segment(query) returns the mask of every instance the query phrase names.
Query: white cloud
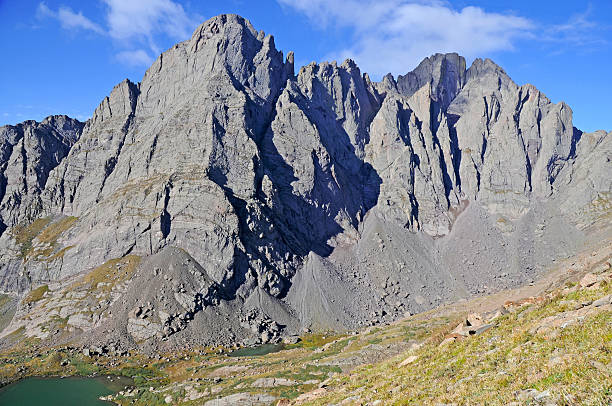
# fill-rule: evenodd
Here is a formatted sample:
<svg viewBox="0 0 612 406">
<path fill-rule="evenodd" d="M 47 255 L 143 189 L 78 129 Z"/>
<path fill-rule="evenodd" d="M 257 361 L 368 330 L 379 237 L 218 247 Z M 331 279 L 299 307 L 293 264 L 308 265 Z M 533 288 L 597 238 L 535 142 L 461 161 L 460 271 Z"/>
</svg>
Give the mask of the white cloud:
<svg viewBox="0 0 612 406">
<path fill-rule="evenodd" d="M 51 10 L 48 7 L 44 2 L 40 2 L 37 8 L 36 14 L 37 18 L 42 19 L 46 17 L 54 17 L 55 13 Z"/>
<path fill-rule="evenodd" d="M 119 61 L 127 65 L 134 66 L 143 66 L 147 67 L 151 65 L 154 59 L 143 49 L 138 49 L 140 50 L 126 51 L 119 52 L 116 56 Z"/>
<path fill-rule="evenodd" d="M 58 12 L 58 17 L 60 21 L 63 28 L 71 29 L 72 28 L 80 28 L 93 31 L 100 34 L 104 34 L 104 30 L 97 24 L 93 22 L 86 17 L 80 12 L 78 14 L 73 12 L 70 8 L 65 7 L 61 7 Z"/>
<path fill-rule="evenodd" d="M 171 0 L 100 0 L 106 7 L 106 24 L 104 28 L 86 17 L 80 12 L 76 13 L 68 7 L 62 6 L 56 11 L 52 10 L 43 2 L 39 3 L 36 14 L 39 19 L 52 18 L 58 20 L 64 29 L 83 29 L 92 31 L 102 35 L 106 35 L 115 40 L 118 47 L 128 49 L 117 53 L 116 58 L 123 63 L 132 66 L 150 65 L 154 59 L 149 55 L 159 55 L 160 49 L 156 44 L 160 36 L 166 36 L 176 40 L 183 40 L 188 39 L 193 31 L 202 20 L 200 16 L 189 16 L 180 4 Z"/>
<path fill-rule="evenodd" d="M 108 7 L 107 21 L 109 33 L 113 38 L 121 40 L 144 40 L 154 53 L 159 53 L 154 36 L 158 34 L 164 34 L 174 39 L 184 40 L 189 37 L 200 21 L 189 17 L 181 5 L 170 0 L 102 0 Z"/>
<path fill-rule="evenodd" d="M 86 17 L 80 12 L 76 13 L 68 7 L 63 6 L 59 8 L 57 12 L 52 10 L 43 2 L 41 2 L 38 7 L 37 12 L 37 17 L 40 18 L 50 17 L 58 20 L 63 28 L 68 29 L 80 29 L 89 30 L 99 34 L 104 34 L 104 29 L 99 25 L 95 23 Z"/>
<path fill-rule="evenodd" d="M 480 56 L 496 51 L 513 49 L 513 44 L 517 39 L 531 35 L 534 25 L 530 20 L 518 16 L 487 12 L 477 7 L 466 7 L 460 10 L 455 10 L 445 2 L 433 0 L 362 0 L 278 0 L 281 4 L 292 8 L 304 14 L 316 24 L 324 28 L 331 24 L 352 30 L 354 37 L 353 44 L 345 49 L 341 49 L 331 56 L 341 60 L 348 57 L 355 59 L 363 70 L 378 77 L 390 71 L 395 74 L 402 74 L 411 70 L 425 57 L 437 52 L 457 52 L 469 58 Z"/>
</svg>

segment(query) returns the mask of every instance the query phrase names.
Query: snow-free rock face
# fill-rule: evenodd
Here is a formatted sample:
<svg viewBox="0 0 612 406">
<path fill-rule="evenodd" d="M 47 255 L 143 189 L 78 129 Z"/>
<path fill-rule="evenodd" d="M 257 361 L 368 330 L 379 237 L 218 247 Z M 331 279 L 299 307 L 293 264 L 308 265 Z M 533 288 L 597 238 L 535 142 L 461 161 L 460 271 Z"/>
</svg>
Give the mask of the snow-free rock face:
<svg viewBox="0 0 612 406">
<path fill-rule="evenodd" d="M 468 196 L 475 198 L 492 210 L 518 217 L 528 209 L 531 196 L 545 198 L 551 194 L 554 181 L 575 148 L 578 138 L 572 123 L 572 111 L 565 103 L 553 104 L 532 85 L 517 86 L 502 69 L 489 60 L 476 60 L 467 72 L 467 83 L 449 107 L 448 114 L 457 117 L 455 127 L 461 158 L 459 173 L 462 180 L 462 191 Z"/>
<path fill-rule="evenodd" d="M 68 153 L 73 144 L 78 140 L 84 124 L 66 116 L 51 116 L 39 123 L 32 121 L 27 121 L 15 126 L 4 126 L 0 128 L 0 231 L 4 232 L 5 228 L 14 226 L 20 222 L 35 219 L 41 208 L 39 198 L 46 185 L 50 173 Z"/>
<path fill-rule="evenodd" d="M 476 60 L 468 70 L 463 56 L 435 54 L 406 75 L 374 82 L 351 61 L 311 64 L 294 73 L 293 56 L 276 50 L 273 36 L 256 31 L 247 20 L 235 15 L 221 15 L 201 24 L 190 39 L 161 54 L 138 84 L 126 80 L 117 85 L 84 125 L 62 116 L 2 129 L 0 164 L 3 232 L 0 238 L 0 285 L 4 291 L 20 293 L 45 282 L 53 288 L 36 306 L 62 306 L 54 292 L 65 292 L 65 283 L 122 258 L 145 257 L 133 277 L 110 289 L 110 297 L 95 308 L 96 319 L 78 325 L 85 337 L 105 337 L 108 325 L 130 343 L 163 339 L 170 343 L 270 340 L 305 327 L 346 329 L 430 308 L 439 303 L 479 292 L 513 286 L 533 277 L 554 259 L 578 249 L 592 230 L 609 227 L 611 155 L 610 133 L 583 134 L 572 126 L 572 110 L 564 103 L 554 104 L 531 85 L 517 86 L 501 68 L 489 60 Z M 182 319 L 176 309 L 195 303 Z"/>
</svg>

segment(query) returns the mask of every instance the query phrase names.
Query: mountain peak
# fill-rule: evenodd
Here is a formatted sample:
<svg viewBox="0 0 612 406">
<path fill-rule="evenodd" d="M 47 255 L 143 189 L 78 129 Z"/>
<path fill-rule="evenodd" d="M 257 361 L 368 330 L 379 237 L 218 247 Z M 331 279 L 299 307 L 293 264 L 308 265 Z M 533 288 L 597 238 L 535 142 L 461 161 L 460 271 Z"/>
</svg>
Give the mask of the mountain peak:
<svg viewBox="0 0 612 406">
<path fill-rule="evenodd" d="M 398 77 L 397 82 L 398 91 L 403 94 L 410 97 L 425 85 L 430 83 L 432 90 L 432 94 L 436 103 L 437 101 L 442 109 L 446 109 L 461 89 L 465 82 L 466 76 L 466 65 L 465 58 L 455 53 L 442 54 L 438 53 L 424 59 L 413 71 L 405 75 Z"/>
<path fill-rule="evenodd" d="M 610 137 L 575 136 L 570 108 L 552 104 L 530 86 L 518 87 L 493 61 L 477 59 L 467 71 L 465 59 L 456 53 L 433 54 L 407 75 L 372 83 L 353 61 L 312 63 L 293 75 L 294 54 L 277 51 L 273 36 L 255 30 L 247 19 L 229 14 L 212 18 L 196 29 L 191 39 L 176 45 L 159 56 L 138 85 L 126 80 L 114 87 L 82 130 L 79 122 L 64 124 L 61 117 L 43 126 L 32 123 L 0 130 L 0 290 L 19 295 L 39 283 L 54 287 L 39 303 L 64 309 L 61 318 L 21 318 L 35 308 L 40 316 L 55 312 L 25 303 L 12 325 L 42 339 L 107 340 L 152 348 L 273 341 L 309 328 L 354 329 L 379 321 L 387 322 L 474 293 L 521 283 L 582 244 L 589 227 L 606 225 L 598 198 L 610 192 Z M 110 272 L 102 284 L 76 283 L 94 271 L 93 281 Z M 63 303 L 75 288 L 79 305 Z M 517 258 L 516 252 L 534 252 Z"/>
<path fill-rule="evenodd" d="M 229 38 L 248 36 L 258 40 L 259 34 L 248 20 L 236 14 L 222 14 L 211 18 L 200 25 L 194 32 L 191 38 L 189 47 L 192 52 L 197 52 L 204 42 L 214 36 L 220 35 Z"/>
</svg>

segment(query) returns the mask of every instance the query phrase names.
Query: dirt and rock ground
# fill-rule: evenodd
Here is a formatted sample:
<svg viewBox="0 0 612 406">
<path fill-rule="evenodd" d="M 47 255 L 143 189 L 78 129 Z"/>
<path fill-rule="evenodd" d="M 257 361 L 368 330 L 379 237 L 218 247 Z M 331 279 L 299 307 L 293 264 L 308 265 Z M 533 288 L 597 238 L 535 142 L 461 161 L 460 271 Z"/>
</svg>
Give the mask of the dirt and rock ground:
<svg viewBox="0 0 612 406">
<path fill-rule="evenodd" d="M 17 330 L 8 335 L 17 344 L 0 355 L 0 375 L 5 383 L 28 375 L 74 375 L 113 374 L 134 377 L 134 386 L 108 398 L 118 404 L 252 405 L 259 404 L 510 404 L 610 404 L 612 389 L 612 239 L 603 239 L 577 255 L 559 262 L 542 277 L 525 286 L 447 305 L 388 324 L 381 324 L 351 333 L 304 333 L 299 337 L 286 337 L 285 344 L 242 350 L 242 356 L 233 356 L 231 347 L 198 347 L 167 351 L 125 350 L 118 346 L 84 346 L 79 343 L 64 343 L 58 346 L 41 346 L 41 338 L 22 336 L 24 331 Z M 119 267 L 123 276 L 129 264 L 123 262 Z M 130 315 L 137 321 L 145 308 Z M 47 296 L 46 290 L 33 295 Z M 143 280 L 143 295 L 147 285 Z"/>
<path fill-rule="evenodd" d="M 544 274 L 547 266 L 569 257 L 582 247 L 596 244 L 609 228 L 578 230 L 566 220 L 545 215 L 544 209 L 536 207 L 519 220 L 502 222 L 475 203 L 466 205 L 447 236 L 435 239 L 420 233 L 408 233 L 402 228 L 385 221 L 374 211 L 365 219 L 359 242 L 339 247 L 328 257 L 310 256 L 306 264 L 294 277 L 287 295 L 282 300 L 272 296 L 246 275 L 242 287 L 250 292 L 247 296 L 233 292 L 212 279 L 203 266 L 186 251 L 176 247 L 166 247 L 157 254 L 146 256 L 131 254 L 111 260 L 73 276 L 40 284 L 20 296 L 6 295 L 0 305 L 0 348 L 10 348 L 15 342 L 8 337 L 41 339 L 41 346 L 64 345 L 107 347 L 121 352 L 136 348 L 149 354 L 188 347 L 250 345 L 280 342 L 283 338 L 301 334 L 305 330 L 354 332 L 373 325 L 388 324 L 411 314 L 421 313 L 448 303 L 460 303 L 477 295 L 482 296 L 535 281 Z M 63 224 L 75 220 L 64 219 L 41 226 L 42 231 L 33 226 L 26 227 L 22 233 L 30 251 L 40 250 L 39 235 L 49 233 L 46 228 L 63 229 Z"/>
</svg>

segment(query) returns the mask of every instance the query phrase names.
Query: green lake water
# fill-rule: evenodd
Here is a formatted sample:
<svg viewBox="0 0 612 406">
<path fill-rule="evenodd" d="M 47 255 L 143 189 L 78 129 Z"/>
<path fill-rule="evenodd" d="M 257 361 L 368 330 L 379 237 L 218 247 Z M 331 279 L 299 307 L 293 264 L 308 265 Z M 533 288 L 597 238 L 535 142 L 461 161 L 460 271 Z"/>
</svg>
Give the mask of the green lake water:
<svg viewBox="0 0 612 406">
<path fill-rule="evenodd" d="M 0 388 L 0 406 L 96 406 L 109 405 L 109 403 L 99 400 L 98 397 L 115 393 L 123 389 L 131 384 L 131 380 L 127 378 L 112 377 L 112 381 L 106 377 L 84 378 L 79 377 L 61 378 L 27 378 Z"/>
</svg>

